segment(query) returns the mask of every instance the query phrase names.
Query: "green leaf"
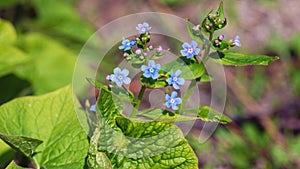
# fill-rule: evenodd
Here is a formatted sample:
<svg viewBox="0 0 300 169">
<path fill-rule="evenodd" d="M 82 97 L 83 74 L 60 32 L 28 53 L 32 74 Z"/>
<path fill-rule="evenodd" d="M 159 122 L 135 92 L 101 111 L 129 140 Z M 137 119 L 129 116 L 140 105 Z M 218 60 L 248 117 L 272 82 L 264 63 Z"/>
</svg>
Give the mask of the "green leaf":
<svg viewBox="0 0 300 169">
<path fill-rule="evenodd" d="M 98 142 L 100 135 L 100 131 L 99 127 L 97 127 L 94 132 L 92 138 L 91 136 L 90 145 L 87 161 L 87 165 L 89 169 L 112 169 L 112 165 L 110 161 L 106 155 L 106 154 L 102 152 L 98 152 Z"/>
<path fill-rule="evenodd" d="M 147 109 L 139 112 L 138 115 L 144 117 L 157 121 L 166 122 L 186 121 L 191 121 L 199 119 L 197 117 L 187 116 L 176 114 L 167 110 L 158 109 L 154 109 L 150 108 L 152 109 Z"/>
<path fill-rule="evenodd" d="M 155 60 L 160 58 L 165 55 L 168 51 L 169 50 L 166 50 L 162 52 L 155 51 L 155 52 L 151 57 L 150 55 L 149 60 Z"/>
<path fill-rule="evenodd" d="M 143 76 L 142 75 L 140 79 L 142 84 L 147 84 L 145 85 L 149 88 L 162 88 L 167 86 L 169 84 L 165 81 L 167 80 L 154 80 L 151 78 L 147 78 Z"/>
<path fill-rule="evenodd" d="M 16 165 L 14 161 L 13 161 L 4 169 L 30 169 L 28 168 L 24 168 L 20 166 Z"/>
<path fill-rule="evenodd" d="M 267 65 L 273 61 L 280 59 L 277 56 L 273 57 L 262 55 L 250 55 L 238 53 L 230 52 L 214 52 L 209 55 L 211 59 L 215 61 L 224 65 L 242 66 L 249 65 Z"/>
<path fill-rule="evenodd" d="M 226 124 L 232 122 L 232 120 L 230 118 L 223 114 L 207 106 L 202 106 L 198 108 L 200 109 L 189 109 L 184 111 L 184 114 L 197 114 L 197 117 L 201 120 L 207 122 L 218 122 L 222 124 Z"/>
<path fill-rule="evenodd" d="M 1 158 L 0 163 L 0 168 L 5 168 L 5 165 L 6 167 L 8 163 L 12 161 L 15 157 L 15 151 L 8 145 L 3 141 L 0 138 L 0 160 Z"/>
<path fill-rule="evenodd" d="M 58 43 L 49 37 L 41 34 L 33 33 L 20 37 L 18 43 L 19 47 L 25 51 L 32 60 L 33 61 L 29 64 L 16 71 L 17 75 L 30 81 L 33 85 L 34 90 L 35 94 L 41 94 L 56 90 L 71 83 L 74 69 L 74 66 L 76 62 L 76 55 L 70 50 L 59 43 Z"/>
<path fill-rule="evenodd" d="M 66 1 L 54 0 L 50 1 L 36 0 L 32 0 L 33 5 L 35 6 L 39 17 L 35 19 L 37 20 L 32 24 L 39 26 L 42 32 L 53 36 L 57 36 L 58 39 L 62 34 L 65 38 L 68 36 L 74 40 L 79 40 L 85 42 L 94 32 L 92 26 L 87 23 L 80 17 L 78 12 L 76 11 L 76 7 Z M 53 9 L 55 9 L 55 13 L 53 13 Z"/>
<path fill-rule="evenodd" d="M 213 77 L 212 77 L 207 74 L 203 74 L 201 77 L 196 79 L 197 81 L 202 82 L 209 82 L 213 80 Z"/>
<path fill-rule="evenodd" d="M 98 115 L 100 112 L 100 117 L 104 117 L 105 124 L 102 123 L 99 141 L 99 150 L 106 153 L 114 168 L 130 169 L 133 168 L 173 168 L 177 169 L 182 168 L 192 169 L 197 168 L 197 158 L 185 139 L 181 132 L 181 130 L 172 124 L 155 121 L 149 122 L 130 120 L 121 116 L 120 111 L 115 105 L 112 93 L 102 89 L 98 101 Z"/>
<path fill-rule="evenodd" d="M 66 87 L 56 91 L 45 95 L 29 97 L 19 98 L 5 104 L 0 107 L 0 132 L 9 135 L 16 135 L 39 139 L 44 141 L 36 150 L 37 154 L 33 158 L 41 167 L 50 169 L 53 168 L 83 168 L 87 154 L 88 144 L 87 136 L 85 132 L 78 121 L 74 108 L 72 91 L 70 87 Z"/>
<path fill-rule="evenodd" d="M 201 44 L 205 44 L 205 38 L 201 31 L 200 30 L 200 29 L 197 31 L 194 30 L 192 26 L 192 23 L 187 20 L 187 24 L 186 24 L 188 32 L 191 38 L 197 42 Z"/>
<path fill-rule="evenodd" d="M 28 157 L 31 157 L 37 152 L 35 151 L 38 146 L 43 143 L 43 141 L 36 139 L 23 136 L 8 135 L 0 133 L 0 138 L 9 145 L 17 151 L 21 152 L 22 153 Z"/>
<path fill-rule="evenodd" d="M 115 119 L 116 117 L 122 115 L 120 114 L 121 110 L 118 105 L 120 104 L 118 99 L 116 99 L 110 91 L 103 89 L 100 92 L 99 99 L 98 97 L 97 104 L 97 115 L 101 123 L 104 119 L 105 124 L 107 124 L 111 127 L 115 127 Z"/>
<path fill-rule="evenodd" d="M 175 71 L 180 70 L 182 71 L 181 78 L 183 78 L 186 80 L 190 80 L 195 79 L 200 77 L 204 74 L 205 70 L 205 68 L 203 64 L 198 64 L 195 59 L 188 59 L 182 56 L 177 59 L 166 64 L 161 67 L 161 70 L 167 72 L 165 73 L 171 72 L 171 70 Z"/>
<path fill-rule="evenodd" d="M 117 117 L 116 120 L 118 127 L 120 127 L 122 131 L 126 137 L 130 142 L 126 144 L 125 148 L 119 150 L 118 154 L 108 154 L 113 163 L 115 168 L 129 168 L 127 169 L 136 168 L 168 168 L 179 169 L 183 168 L 188 169 L 192 169 L 197 168 L 197 159 L 193 151 L 189 145 L 182 134 L 181 130 L 174 125 L 169 123 L 165 123 L 156 121 L 147 122 L 132 120 L 125 118 L 121 117 Z"/>
<path fill-rule="evenodd" d="M 13 71 L 17 68 L 27 63 L 32 59 L 26 55 L 22 52 L 16 48 L 9 46 L 0 46 L 0 76 L 2 76 L 12 72 Z"/>
<path fill-rule="evenodd" d="M 0 19 L 0 46 L 3 47 L 1 46 L 6 46 L 10 45 L 14 43 L 17 37 L 16 32 L 13 26 L 10 22 Z"/>
<path fill-rule="evenodd" d="M 224 19 L 224 14 L 223 5 L 223 1 L 221 1 L 219 7 L 217 11 L 219 15 L 219 17 L 221 20 Z"/>
<path fill-rule="evenodd" d="M 135 68 L 140 68 L 145 62 L 145 56 L 141 56 L 134 53 L 129 55 L 126 57 L 126 59 L 128 62 L 129 63 Z M 141 57 L 143 58 L 140 58 Z"/>
</svg>

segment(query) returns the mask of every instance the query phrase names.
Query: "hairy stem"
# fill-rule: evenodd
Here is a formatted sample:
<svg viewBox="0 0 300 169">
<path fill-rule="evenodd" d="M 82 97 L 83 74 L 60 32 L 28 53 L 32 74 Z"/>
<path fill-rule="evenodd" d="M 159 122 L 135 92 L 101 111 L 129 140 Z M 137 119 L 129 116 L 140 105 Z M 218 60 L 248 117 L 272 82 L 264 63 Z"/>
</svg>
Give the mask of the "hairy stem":
<svg viewBox="0 0 300 169">
<path fill-rule="evenodd" d="M 205 45 L 205 52 L 203 58 L 203 63 L 205 64 L 206 63 L 208 59 L 208 55 L 210 51 L 211 43 L 211 42 L 213 38 L 213 33 L 210 33 L 209 38 L 209 43 Z"/>
<path fill-rule="evenodd" d="M 135 117 L 136 113 L 137 112 L 139 107 L 145 91 L 146 87 L 145 85 L 142 85 L 141 89 L 138 95 L 138 99 L 134 106 L 134 108 L 131 114 L 131 117 Z"/>
<path fill-rule="evenodd" d="M 184 95 L 183 100 L 182 98 L 182 103 L 180 107 L 181 109 L 182 110 L 187 102 L 193 91 L 196 86 L 197 82 L 195 79 L 193 79 L 190 84 L 185 94 Z M 184 112 L 180 111 L 180 115 L 181 114 Z"/>
</svg>

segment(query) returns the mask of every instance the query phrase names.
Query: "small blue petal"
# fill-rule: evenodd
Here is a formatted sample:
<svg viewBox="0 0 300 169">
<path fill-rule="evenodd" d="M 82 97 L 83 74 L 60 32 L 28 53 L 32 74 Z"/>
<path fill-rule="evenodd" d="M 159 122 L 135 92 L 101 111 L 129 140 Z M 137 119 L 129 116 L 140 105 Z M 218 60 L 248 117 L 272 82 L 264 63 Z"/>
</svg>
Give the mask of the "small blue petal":
<svg viewBox="0 0 300 169">
<path fill-rule="evenodd" d="M 185 43 L 183 43 L 182 47 L 186 49 L 191 47 L 190 46 L 186 41 Z"/>
<path fill-rule="evenodd" d="M 181 70 L 177 70 L 175 73 L 176 78 L 177 77 L 181 75 L 182 71 Z"/>
<path fill-rule="evenodd" d="M 180 87 L 177 83 L 173 83 L 173 87 L 177 90 L 181 88 Z"/>
<path fill-rule="evenodd" d="M 178 110 L 178 106 L 175 104 L 173 104 L 172 107 L 173 110 Z"/>
<path fill-rule="evenodd" d="M 167 99 L 165 100 L 168 100 L 170 99 L 170 97 L 167 93 L 165 98 Z"/>
<path fill-rule="evenodd" d="M 182 78 L 178 78 L 177 80 L 177 84 L 182 85 L 184 84 L 185 80 Z"/>
<path fill-rule="evenodd" d="M 181 104 L 182 103 L 182 99 L 180 98 L 175 98 L 175 102 L 178 104 Z"/>
<path fill-rule="evenodd" d="M 195 48 L 198 46 L 198 43 L 193 40 L 191 41 L 191 45 L 194 49 Z"/>
<path fill-rule="evenodd" d="M 171 95 L 171 99 L 172 97 L 173 99 L 177 97 L 178 93 L 177 95 L 177 92 L 173 91 Z"/>
<path fill-rule="evenodd" d="M 157 72 L 153 75 L 152 76 L 153 79 L 157 79 L 159 76 L 159 74 Z"/>
<path fill-rule="evenodd" d="M 188 54 L 187 50 L 185 49 L 184 49 L 180 51 L 182 56 L 187 56 Z"/>
<path fill-rule="evenodd" d="M 96 112 L 96 104 L 94 104 L 90 106 L 90 111 L 95 112 Z"/>
<path fill-rule="evenodd" d="M 129 84 L 131 81 L 132 80 L 128 77 L 125 77 L 123 82 L 126 84 Z"/>
</svg>

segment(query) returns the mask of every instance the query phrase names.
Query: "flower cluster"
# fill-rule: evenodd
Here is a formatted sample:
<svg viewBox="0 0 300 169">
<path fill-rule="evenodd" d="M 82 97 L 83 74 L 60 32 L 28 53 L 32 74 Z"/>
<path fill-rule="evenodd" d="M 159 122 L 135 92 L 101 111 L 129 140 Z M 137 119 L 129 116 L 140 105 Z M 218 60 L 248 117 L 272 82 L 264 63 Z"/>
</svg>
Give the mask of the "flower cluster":
<svg viewBox="0 0 300 169">
<path fill-rule="evenodd" d="M 235 38 L 228 41 L 224 40 L 224 35 L 219 36 L 216 40 L 215 38 L 213 41 L 213 45 L 215 49 L 220 50 L 226 50 L 230 48 L 231 47 L 236 47 L 234 46 L 241 47 L 240 37 L 238 36 L 235 37 Z"/>
<path fill-rule="evenodd" d="M 125 58 L 132 66 L 140 68 L 141 72 L 143 73 L 140 79 L 142 84 L 142 88 L 160 88 L 168 86 L 172 86 L 174 90 L 178 90 L 185 84 L 185 79 L 181 77 L 183 72 L 179 69 L 176 70 L 176 67 L 168 72 L 161 70 L 161 65 L 155 62 L 154 60 L 157 59 L 165 54 L 165 50 L 160 45 L 156 48 L 149 44 L 150 40 L 150 32 L 151 28 L 148 23 L 144 22 L 137 25 L 136 30 L 138 31 L 139 35 L 132 40 L 128 39 L 124 39 L 119 47 L 119 49 L 123 51 L 123 55 Z M 198 47 L 198 43 L 193 40 L 190 43 L 184 42 L 180 51 L 181 56 L 186 58 L 188 65 L 190 59 L 192 64 L 196 61 L 199 65 L 202 62 L 198 60 L 198 56 L 201 56 L 200 51 L 202 50 Z M 114 73 L 110 75 L 107 75 L 106 80 L 108 80 L 115 84 L 119 87 L 122 87 L 127 90 L 123 85 L 128 85 L 131 81 L 128 70 L 117 67 L 113 71 Z M 214 47 L 218 50 L 224 50 L 234 46 L 241 46 L 240 38 L 241 37 L 237 36 L 233 39 L 228 41 L 228 42 L 224 40 L 224 35 L 220 35 L 215 39 L 211 40 Z M 207 21 L 203 23 L 206 28 L 216 30 L 226 25 L 226 19 L 220 20 L 220 13 L 214 14 L 208 14 Z M 178 95 L 177 91 L 173 91 L 170 96 L 167 88 L 165 98 L 166 102 L 165 103 L 166 107 L 175 110 L 179 109 L 178 104 L 179 106 L 182 102 L 181 98 Z M 192 28 L 195 31 L 200 31 L 200 24 Z M 91 112 L 96 110 L 95 105 L 90 107 Z M 142 92 L 146 89 L 141 89 Z"/>
<path fill-rule="evenodd" d="M 141 34 L 133 40 L 125 39 L 118 48 L 124 52 L 123 56 L 132 64 L 135 65 L 139 65 L 141 72 L 143 72 L 141 79 L 145 79 L 141 82 L 144 87 L 152 88 L 156 88 L 155 84 L 166 84 L 158 87 L 174 86 L 172 87 L 176 90 L 179 90 L 182 85 L 184 85 L 185 81 L 181 76 L 182 72 L 181 70 L 172 70 L 169 72 L 165 72 L 161 69 L 161 65 L 155 62 L 154 60 L 164 55 L 165 50 L 160 46 L 153 48 L 153 46 L 148 44 L 150 40 L 150 32 L 151 28 L 148 23 L 144 22 L 136 26 L 136 30 Z M 130 84 L 131 80 L 129 76 L 129 71 L 126 69 L 122 69 L 118 67 L 113 70 L 114 73 L 110 75 L 107 75 L 106 80 L 110 81 L 114 84 L 119 87 L 123 87 L 124 83 L 126 85 Z M 188 59 L 192 58 L 200 53 L 197 42 L 191 40 L 190 44 L 186 42 L 182 45 L 183 49 L 180 51 L 182 56 L 184 56 Z M 165 104 L 167 108 L 171 108 L 173 110 L 178 110 L 178 105 L 182 104 L 181 98 L 177 97 L 178 93 L 174 90 L 171 95 L 167 94 L 165 98 L 166 100 Z M 94 105 L 89 109 L 92 111 L 96 110 Z M 150 51 L 154 51 L 149 55 L 146 53 Z"/>
</svg>

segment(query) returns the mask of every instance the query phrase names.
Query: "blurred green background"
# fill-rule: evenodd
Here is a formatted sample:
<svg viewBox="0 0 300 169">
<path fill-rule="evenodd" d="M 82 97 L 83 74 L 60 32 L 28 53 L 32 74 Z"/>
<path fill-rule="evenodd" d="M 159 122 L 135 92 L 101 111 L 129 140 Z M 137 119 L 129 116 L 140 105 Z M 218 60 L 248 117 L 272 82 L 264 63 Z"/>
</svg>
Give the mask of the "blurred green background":
<svg viewBox="0 0 300 169">
<path fill-rule="evenodd" d="M 209 140 L 200 145 L 197 138 L 202 125 L 199 121 L 187 137 L 199 159 L 199 168 L 236 168 L 240 169 L 253 168 L 257 169 L 264 168 L 284 169 L 300 168 L 300 36 L 300 23 L 298 17 L 300 13 L 300 1 L 292 0 L 265 0 L 245 1 L 225 0 L 224 5 L 226 14 L 229 21 L 228 25 L 223 32 L 228 39 L 240 34 L 243 46 L 237 50 L 254 54 L 278 55 L 281 59 L 267 66 L 227 67 L 226 72 L 228 91 L 225 113 L 235 121 L 228 125 L 220 126 Z M 183 18 L 191 18 L 193 23 L 199 22 L 211 9 L 215 9 L 220 1 L 202 0 L 114 0 L 63 0 L 0 0 L 0 105 L 15 98 L 30 95 L 37 95 L 49 92 L 71 83 L 74 65 L 79 52 L 86 41 L 98 28 L 119 17 L 133 13 L 151 11 L 163 12 L 176 15 Z M 11 159 L 15 158 L 22 162 L 20 156 L 0 141 L 0 168 L 4 167 Z M 121 60 L 115 60 L 104 65 L 110 70 Z M 208 84 L 198 85 L 205 92 L 210 93 Z"/>
</svg>

